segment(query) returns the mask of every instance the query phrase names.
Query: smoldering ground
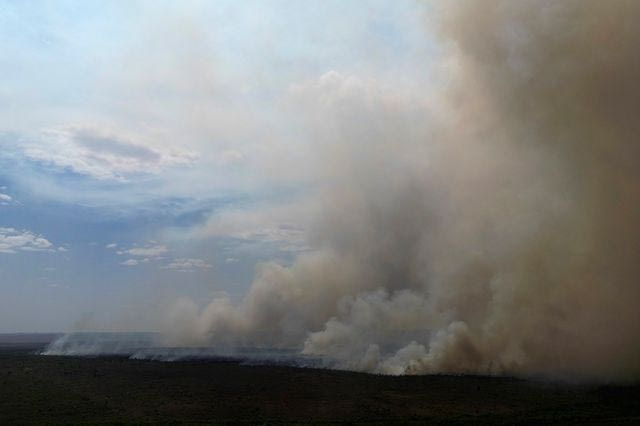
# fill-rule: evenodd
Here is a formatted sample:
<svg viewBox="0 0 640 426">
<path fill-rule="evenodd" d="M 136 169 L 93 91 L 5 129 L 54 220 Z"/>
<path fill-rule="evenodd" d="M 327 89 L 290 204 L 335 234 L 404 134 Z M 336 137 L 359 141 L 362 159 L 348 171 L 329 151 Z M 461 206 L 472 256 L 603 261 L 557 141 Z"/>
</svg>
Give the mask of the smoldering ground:
<svg viewBox="0 0 640 426">
<path fill-rule="evenodd" d="M 340 368 L 391 374 L 451 373 L 506 374 L 614 380 L 639 378 L 640 370 L 640 261 L 640 176 L 638 171 L 640 122 L 636 116 L 640 106 L 639 2 L 631 0 L 489 1 L 429 2 L 424 27 L 439 34 L 441 52 L 440 83 L 421 92 L 404 93 L 357 77 L 330 72 L 317 81 L 293 87 L 289 101 L 313 139 L 315 162 L 308 165 L 320 183 L 311 203 L 317 207 L 308 227 L 308 241 L 313 250 L 299 256 L 290 267 L 271 262 L 260 266 L 248 295 L 238 306 L 221 297 L 202 308 L 186 298 L 175 302 L 162 325 L 170 342 L 179 345 L 298 347 L 303 354 L 330 359 Z"/>
</svg>

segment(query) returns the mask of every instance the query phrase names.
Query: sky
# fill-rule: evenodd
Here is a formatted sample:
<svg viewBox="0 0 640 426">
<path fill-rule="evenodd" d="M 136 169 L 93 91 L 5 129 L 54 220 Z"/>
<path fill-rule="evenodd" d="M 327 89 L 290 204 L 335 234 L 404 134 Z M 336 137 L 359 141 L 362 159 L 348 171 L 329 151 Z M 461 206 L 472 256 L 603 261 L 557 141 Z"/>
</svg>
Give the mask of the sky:
<svg viewBox="0 0 640 426">
<path fill-rule="evenodd" d="M 639 2 L 631 0 L 442 1 L 390 0 L 49 1 L 0 1 L 0 332 L 105 331 L 158 331 L 168 345 L 190 346 L 291 348 L 346 369 L 389 374 L 460 373 L 623 379 L 640 374 L 639 280 L 640 186 L 637 172 L 640 90 L 636 79 Z"/>
<path fill-rule="evenodd" d="M 315 248 L 307 233 L 315 194 L 331 176 L 330 162 L 318 161 L 318 133 L 323 109 L 339 98 L 363 101 L 382 95 L 408 104 L 424 102 L 412 94 L 438 82 L 432 69 L 439 48 L 425 29 L 425 7 L 413 1 L 159 1 L 0 1 L 0 296 L 0 332 L 11 332 L 130 329 L 132 321 L 142 331 L 152 329 L 167 301 L 186 296 L 202 306 L 219 294 L 237 302 L 247 293 L 259 264 L 269 261 L 290 265 L 297 256 Z"/>
</svg>

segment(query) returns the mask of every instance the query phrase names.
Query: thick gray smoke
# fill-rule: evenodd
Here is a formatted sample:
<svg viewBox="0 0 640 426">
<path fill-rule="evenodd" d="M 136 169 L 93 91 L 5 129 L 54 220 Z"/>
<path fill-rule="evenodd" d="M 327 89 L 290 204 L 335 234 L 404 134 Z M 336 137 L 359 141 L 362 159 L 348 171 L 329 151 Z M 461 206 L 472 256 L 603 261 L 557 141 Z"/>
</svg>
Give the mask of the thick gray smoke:
<svg viewBox="0 0 640 426">
<path fill-rule="evenodd" d="M 305 354 L 326 358 L 342 368 L 394 374 L 453 373 L 538 375 L 598 379 L 638 378 L 640 374 L 640 124 L 640 2 L 634 0 L 500 1 L 471 0 L 431 5 L 429 28 L 439 28 L 445 48 L 443 70 L 448 82 L 439 90 L 402 96 L 368 82 L 330 72 L 318 82 L 300 88 L 292 97 L 309 112 L 306 123 L 316 137 L 318 179 L 325 182 L 318 197 L 321 208 L 309 239 L 315 251 L 302 255 L 291 267 L 263 264 L 246 299 L 238 307 L 221 298 L 202 309 L 187 300 L 177 302 L 166 321 L 175 344 L 238 345 L 300 348 Z"/>
</svg>

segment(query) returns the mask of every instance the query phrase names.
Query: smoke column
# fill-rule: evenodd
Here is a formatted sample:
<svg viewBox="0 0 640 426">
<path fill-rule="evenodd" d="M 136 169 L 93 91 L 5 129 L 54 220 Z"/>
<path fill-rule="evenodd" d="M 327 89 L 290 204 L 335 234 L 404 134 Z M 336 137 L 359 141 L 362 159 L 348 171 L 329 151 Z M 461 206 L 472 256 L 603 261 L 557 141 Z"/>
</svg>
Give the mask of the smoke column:
<svg viewBox="0 0 640 426">
<path fill-rule="evenodd" d="M 458 373 L 534 375 L 602 380 L 637 379 L 640 375 L 640 123 L 637 115 L 640 110 L 640 2 L 634 0 L 498 1 L 471 0 L 430 4 L 426 27 L 439 32 L 443 54 L 441 88 L 403 96 L 369 82 L 332 72 L 294 92 L 292 102 L 304 106 L 306 124 L 316 139 L 315 170 L 323 183 L 315 201 L 319 206 L 309 237 L 313 251 L 300 256 L 290 268 L 273 263 L 261 265 L 247 298 L 238 306 L 219 298 L 201 310 L 190 300 L 178 300 L 166 319 L 167 332 L 175 343 L 199 345 L 250 345 L 299 348 L 305 354 L 331 360 L 340 368 L 391 374 Z"/>
</svg>

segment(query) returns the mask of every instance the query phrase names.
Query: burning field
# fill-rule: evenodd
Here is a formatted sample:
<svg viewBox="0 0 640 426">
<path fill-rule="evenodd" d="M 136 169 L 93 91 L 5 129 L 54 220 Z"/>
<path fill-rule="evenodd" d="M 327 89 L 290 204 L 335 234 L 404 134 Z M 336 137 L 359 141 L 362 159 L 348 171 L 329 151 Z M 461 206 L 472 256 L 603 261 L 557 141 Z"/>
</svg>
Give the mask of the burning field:
<svg viewBox="0 0 640 426">
<path fill-rule="evenodd" d="M 78 58 L 92 58 L 95 52 L 123 49 L 127 55 L 102 58 L 93 87 L 70 91 L 110 99 L 103 112 L 120 132 L 88 122 L 99 114 L 88 100 L 84 110 L 49 124 L 34 137 L 0 138 L 0 190 L 8 192 L 14 181 L 25 203 L 0 192 L 0 205 L 15 224 L 0 225 L 0 311 L 3 330 L 88 330 L 42 339 L 12 336 L 0 346 L 0 423 L 154 422 L 433 423 L 640 423 L 640 92 L 640 0 L 472 0 L 420 2 L 372 1 L 332 2 L 321 26 L 309 31 L 325 2 L 258 2 L 222 7 L 216 2 L 174 2 L 189 19 L 173 21 L 173 10 L 139 2 L 141 13 L 115 7 L 113 16 L 131 16 L 122 37 L 93 45 L 89 55 L 78 42 Z M 140 35 L 137 50 L 129 50 L 127 31 Z M 215 35 L 208 19 L 232 26 Z M 37 35 L 38 55 L 45 55 L 43 38 Z M 354 8 L 347 22 L 341 20 L 347 4 Z M 54 244 L 43 236 L 50 233 L 62 242 Z M 236 22 L 225 15 L 236 6 Z"/>
<path fill-rule="evenodd" d="M 636 385 L 600 385 L 531 381 L 502 377 L 429 375 L 423 376 L 384 376 L 323 369 L 303 368 L 264 364 L 248 365 L 233 357 L 170 362 L 132 360 L 125 356 L 78 357 L 37 355 L 44 348 L 42 338 L 23 338 L 9 342 L 5 334 L 0 345 L 0 422 L 4 424 L 111 423 L 196 423 L 219 424 L 234 422 L 261 423 L 325 424 L 344 423 L 390 424 L 433 424 L 635 424 L 640 420 L 640 388 Z"/>
</svg>

